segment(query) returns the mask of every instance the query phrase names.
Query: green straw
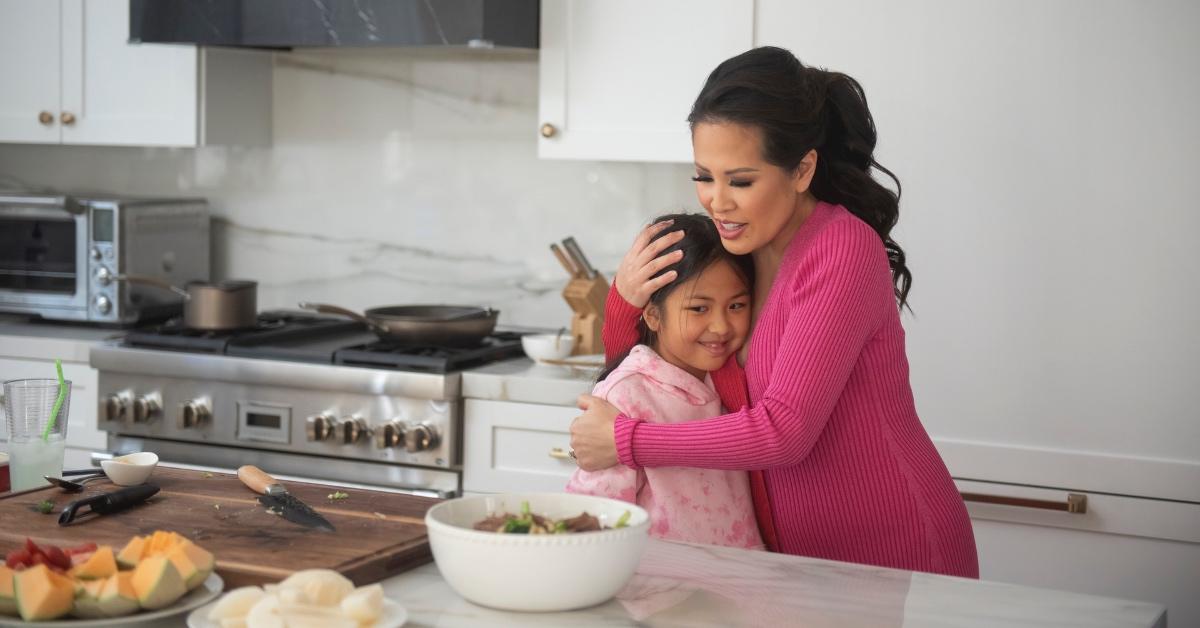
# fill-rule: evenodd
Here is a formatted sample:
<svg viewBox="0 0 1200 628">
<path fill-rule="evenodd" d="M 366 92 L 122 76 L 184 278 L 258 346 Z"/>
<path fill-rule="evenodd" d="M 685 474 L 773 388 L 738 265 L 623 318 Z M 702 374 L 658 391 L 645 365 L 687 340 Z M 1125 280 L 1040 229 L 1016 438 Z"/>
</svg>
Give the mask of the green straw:
<svg viewBox="0 0 1200 628">
<path fill-rule="evenodd" d="M 49 434 L 54 427 L 58 414 L 65 399 L 66 393 L 66 385 L 62 370 L 61 360 L 56 359 L 55 363 L 59 385 L 58 394 L 52 410 L 52 415 L 44 430 L 42 437 L 44 442 L 48 442 Z"/>
</svg>

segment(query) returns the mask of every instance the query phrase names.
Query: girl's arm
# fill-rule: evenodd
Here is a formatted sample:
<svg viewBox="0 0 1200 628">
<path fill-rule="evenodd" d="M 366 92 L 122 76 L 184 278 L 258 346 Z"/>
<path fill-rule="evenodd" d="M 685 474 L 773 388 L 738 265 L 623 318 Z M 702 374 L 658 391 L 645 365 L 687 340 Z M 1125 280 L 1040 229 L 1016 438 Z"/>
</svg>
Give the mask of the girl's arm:
<svg viewBox="0 0 1200 628">
<path fill-rule="evenodd" d="M 813 244 L 796 270 L 800 278 L 793 293 L 788 296 L 786 325 L 780 337 L 765 339 L 779 345 L 768 388 L 755 406 L 708 420 L 672 424 L 646 423 L 619 415 L 614 432 L 619 459 L 625 466 L 680 466 L 721 469 L 759 469 L 795 465 L 804 458 L 818 439 L 864 347 L 882 325 L 889 307 L 895 307 L 887 259 L 878 235 L 858 220 L 845 220 L 830 225 Z"/>
<path fill-rule="evenodd" d="M 615 287 L 609 290 L 605 307 L 605 316 L 602 332 L 602 340 L 605 350 L 605 360 L 609 362 L 626 353 L 638 342 L 637 322 L 642 313 L 641 309 L 629 304 Z"/>
</svg>

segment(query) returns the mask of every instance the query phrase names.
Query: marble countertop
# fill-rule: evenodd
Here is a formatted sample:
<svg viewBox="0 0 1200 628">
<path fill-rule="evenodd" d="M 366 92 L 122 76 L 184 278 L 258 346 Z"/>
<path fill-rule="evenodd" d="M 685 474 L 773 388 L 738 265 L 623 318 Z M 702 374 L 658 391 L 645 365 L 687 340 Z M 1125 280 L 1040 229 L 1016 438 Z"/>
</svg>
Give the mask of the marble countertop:
<svg viewBox="0 0 1200 628">
<path fill-rule="evenodd" d="M 594 385 L 599 369 L 596 365 L 603 357 L 581 357 L 569 358 L 587 366 L 568 366 L 537 363 L 527 358 L 507 360 L 462 372 L 462 393 L 465 398 L 555 405 L 574 406 L 578 396 L 591 390 Z"/>
<path fill-rule="evenodd" d="M 1023 627 L 1166 628 L 1166 609 L 1161 605 L 997 583 L 940 576 L 730 548 L 680 544 L 651 540 L 636 576 L 616 598 L 599 606 L 571 612 L 536 614 L 498 611 L 471 604 L 452 590 L 432 563 L 383 581 L 386 595 L 407 607 L 410 626 L 651 626 L 723 627 L 728 626 L 787 626 L 856 628 L 917 627 L 976 628 Z"/>
<path fill-rule="evenodd" d="M 22 315 L 0 314 L 0 356 L 18 358 L 51 360 L 58 358 L 66 361 L 88 363 L 90 346 L 110 338 L 123 335 L 125 330 L 72 323 L 47 321 Z"/>
</svg>

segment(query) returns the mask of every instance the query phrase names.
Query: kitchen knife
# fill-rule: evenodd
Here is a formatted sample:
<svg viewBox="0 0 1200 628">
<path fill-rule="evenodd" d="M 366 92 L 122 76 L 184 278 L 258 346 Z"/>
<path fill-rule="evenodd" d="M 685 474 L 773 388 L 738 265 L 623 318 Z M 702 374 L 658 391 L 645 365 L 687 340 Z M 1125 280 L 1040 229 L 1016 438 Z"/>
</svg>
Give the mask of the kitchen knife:
<svg viewBox="0 0 1200 628">
<path fill-rule="evenodd" d="M 590 263 L 573 237 L 568 237 L 562 241 L 564 248 L 568 254 L 584 272 L 584 278 L 590 278 L 595 277 L 598 273 Z"/>
<path fill-rule="evenodd" d="M 59 525 L 66 525 L 76 521 L 79 515 L 87 513 L 79 513 L 79 508 L 90 507 L 90 513 L 103 514 L 112 514 L 143 502 L 160 491 L 159 486 L 144 484 L 114 491 L 71 502 L 64 507 L 59 518 Z"/>
<path fill-rule="evenodd" d="M 249 488 L 260 494 L 258 500 L 264 507 L 290 521 L 310 528 L 314 528 L 328 532 L 334 532 L 335 528 L 330 522 L 302 501 L 289 493 L 285 487 L 274 478 L 253 465 L 244 465 L 237 470 L 238 479 Z"/>
<path fill-rule="evenodd" d="M 581 269 L 577 269 L 574 264 L 570 261 L 557 244 L 552 243 L 550 247 L 553 253 L 565 270 L 574 278 L 579 278 L 583 277 L 583 272 Z"/>
</svg>

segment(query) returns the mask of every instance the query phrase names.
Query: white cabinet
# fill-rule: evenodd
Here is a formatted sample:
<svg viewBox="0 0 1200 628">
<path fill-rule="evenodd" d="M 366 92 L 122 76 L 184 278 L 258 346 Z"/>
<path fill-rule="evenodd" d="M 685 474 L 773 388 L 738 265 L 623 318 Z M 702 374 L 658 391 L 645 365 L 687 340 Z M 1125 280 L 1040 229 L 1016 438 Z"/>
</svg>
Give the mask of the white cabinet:
<svg viewBox="0 0 1200 628">
<path fill-rule="evenodd" d="M 1195 596 L 1196 583 L 1200 581 L 1200 504 L 1091 493 L 1087 495 L 1087 513 L 1074 514 L 1037 508 L 968 502 L 979 555 L 981 578 L 1024 585 L 1166 604 L 1170 626 L 1200 626 L 1200 600 Z M 1061 503 L 1066 499 L 1067 491 L 983 482 L 957 481 L 962 492 L 1033 500 L 1037 503 Z"/>
<path fill-rule="evenodd" d="M 90 456 L 93 451 L 102 451 L 106 449 L 106 434 L 98 429 L 97 417 L 98 401 L 98 372 L 85 363 L 63 362 L 64 377 L 72 382 L 72 387 L 69 404 L 64 468 L 86 468 L 91 466 Z M 53 378 L 55 373 L 53 360 L 37 360 L 25 358 L 0 357 L 0 381 L 31 378 Z M 0 405 L 0 440 L 7 440 L 7 420 Z"/>
<path fill-rule="evenodd" d="M 0 141 L 38 143 L 191 146 L 218 144 L 264 145 L 270 142 L 271 56 L 268 52 L 199 48 L 191 45 L 129 44 L 129 0 L 0 0 L 0 117 Z"/>
<path fill-rule="evenodd" d="M 539 57 L 539 109 L 541 128 L 538 157 L 569 159 L 692 162 L 691 142 L 686 117 L 708 74 L 723 60 L 753 47 L 754 0 L 666 0 L 647 2 L 636 0 L 544 0 L 541 6 L 541 39 Z"/>
<path fill-rule="evenodd" d="M 576 465 L 568 456 L 570 423 L 580 413 L 575 407 L 472 399 L 466 399 L 464 409 L 464 466 L 463 487 L 466 492 L 485 493 L 527 491 L 562 492 Z"/>
</svg>

